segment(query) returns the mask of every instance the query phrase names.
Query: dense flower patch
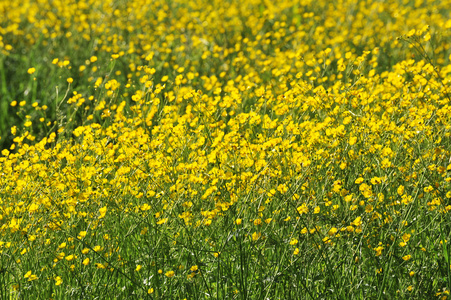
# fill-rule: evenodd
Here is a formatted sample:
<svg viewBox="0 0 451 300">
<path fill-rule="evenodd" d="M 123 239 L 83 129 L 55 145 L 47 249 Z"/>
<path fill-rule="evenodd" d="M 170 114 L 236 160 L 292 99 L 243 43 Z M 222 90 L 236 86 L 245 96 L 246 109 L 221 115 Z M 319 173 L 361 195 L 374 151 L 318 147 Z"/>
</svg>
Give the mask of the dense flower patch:
<svg viewBox="0 0 451 300">
<path fill-rule="evenodd" d="M 11 128 L 3 133 L 0 163 L 0 239 L 2 294 L 20 298 L 121 297 L 184 299 L 221 298 L 254 299 L 327 298 L 438 297 L 446 300 L 451 285 L 449 253 L 451 197 L 450 98 L 451 89 L 449 0 L 423 4 L 417 1 L 277 1 L 134 1 L 25 1 L 21 3 L 0 2 L 0 33 L 2 96 L 9 100 L 2 111 Z M 23 68 L 14 70 L 11 66 L 18 61 Z"/>
</svg>

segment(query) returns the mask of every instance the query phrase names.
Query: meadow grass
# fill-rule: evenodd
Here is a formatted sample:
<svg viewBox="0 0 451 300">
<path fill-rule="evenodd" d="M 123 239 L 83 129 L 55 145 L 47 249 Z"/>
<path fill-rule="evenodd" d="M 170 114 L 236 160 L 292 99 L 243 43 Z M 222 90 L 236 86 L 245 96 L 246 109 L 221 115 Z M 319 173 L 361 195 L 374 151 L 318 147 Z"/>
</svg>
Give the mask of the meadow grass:
<svg viewBox="0 0 451 300">
<path fill-rule="evenodd" d="M 256 0 L 228 1 L 144 0 L 25 1 L 0 1 L 0 135 L 0 298 L 5 299 L 282 299 L 447 299 L 450 290 L 451 130 L 450 1 L 266 1 Z"/>
</svg>

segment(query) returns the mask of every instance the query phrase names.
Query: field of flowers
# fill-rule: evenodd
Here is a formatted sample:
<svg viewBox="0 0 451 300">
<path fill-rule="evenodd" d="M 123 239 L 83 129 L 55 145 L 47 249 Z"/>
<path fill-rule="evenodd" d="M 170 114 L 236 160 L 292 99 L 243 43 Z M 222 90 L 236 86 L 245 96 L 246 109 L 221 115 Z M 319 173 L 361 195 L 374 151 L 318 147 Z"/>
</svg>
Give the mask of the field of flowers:
<svg viewBox="0 0 451 300">
<path fill-rule="evenodd" d="M 67 0 L 0 0 L 0 299 L 448 299 L 451 287 L 451 1 L 290 0 L 278 1 L 256 0 Z"/>
</svg>

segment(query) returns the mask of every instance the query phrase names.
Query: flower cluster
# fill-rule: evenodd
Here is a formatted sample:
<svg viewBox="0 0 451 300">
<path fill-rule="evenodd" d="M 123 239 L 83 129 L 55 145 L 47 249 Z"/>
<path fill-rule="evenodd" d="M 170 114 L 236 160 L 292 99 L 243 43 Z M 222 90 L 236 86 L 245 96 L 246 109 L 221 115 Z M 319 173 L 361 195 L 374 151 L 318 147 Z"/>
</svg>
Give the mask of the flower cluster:
<svg viewBox="0 0 451 300">
<path fill-rule="evenodd" d="M 0 61 L 7 67 L 19 53 L 42 48 L 48 52 L 22 71 L 28 79 L 22 99 L 11 99 L 9 109 L 22 119 L 9 130 L 0 160 L 0 251 L 7 290 L 15 290 L 23 297 L 66 297 L 71 293 L 82 297 L 104 293 L 114 296 L 201 298 L 206 294 L 217 297 L 291 298 L 295 292 L 331 296 L 331 289 L 343 292 L 351 287 L 370 298 L 392 293 L 403 296 L 448 295 L 449 282 L 441 278 L 430 284 L 430 277 L 445 278 L 449 271 L 449 243 L 451 199 L 451 69 L 449 65 L 449 0 L 424 7 L 419 2 L 329 1 L 155 1 L 28 1 L 0 6 L 7 19 L 0 24 L 0 49 L 6 58 Z M 55 94 L 54 82 L 68 90 Z M 46 103 L 43 95 L 52 95 Z"/>
</svg>

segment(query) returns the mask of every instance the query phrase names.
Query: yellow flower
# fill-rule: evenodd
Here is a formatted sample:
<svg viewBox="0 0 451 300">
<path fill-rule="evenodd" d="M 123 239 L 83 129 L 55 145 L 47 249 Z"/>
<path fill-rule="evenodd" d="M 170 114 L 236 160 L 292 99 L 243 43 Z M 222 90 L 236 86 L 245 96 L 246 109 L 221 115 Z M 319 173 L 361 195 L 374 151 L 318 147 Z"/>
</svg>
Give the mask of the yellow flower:
<svg viewBox="0 0 451 300">
<path fill-rule="evenodd" d="M 55 277 L 55 285 L 57 286 L 61 285 L 63 281 L 62 282 L 62 278 L 60 276 L 56 276 L 58 277 Z"/>
<path fill-rule="evenodd" d="M 331 236 L 335 235 L 338 231 L 338 229 L 334 227 L 333 227 L 329 230 L 328 235 Z"/>
<path fill-rule="evenodd" d="M 198 266 L 196 265 L 193 266 L 189 269 L 193 272 L 196 272 L 198 270 Z"/>
<path fill-rule="evenodd" d="M 85 259 L 84 259 L 82 263 L 84 263 L 82 264 L 86 266 L 90 263 L 90 259 L 88 258 L 87 258 Z"/>
<path fill-rule="evenodd" d="M 403 185 L 400 185 L 397 190 L 398 195 L 402 196 L 404 193 L 405 189 Z"/>
<path fill-rule="evenodd" d="M 261 225 L 262 224 L 262 220 L 260 219 L 255 219 L 253 223 L 254 223 L 255 226 Z"/>
<path fill-rule="evenodd" d="M 431 186 L 426 187 L 424 188 L 424 192 L 430 192 L 434 190 L 435 189 Z"/>
<path fill-rule="evenodd" d="M 64 258 L 68 261 L 71 261 L 75 258 L 74 255 L 69 255 Z"/>
<path fill-rule="evenodd" d="M 101 208 L 100 207 L 99 212 L 100 214 L 99 219 L 104 218 L 106 214 L 107 210 L 106 206 L 105 206 Z"/>
<path fill-rule="evenodd" d="M 382 181 L 382 179 L 378 177 L 374 177 L 370 180 L 371 182 L 371 184 L 376 185 L 381 183 Z"/>
<path fill-rule="evenodd" d="M 361 218 L 360 216 L 358 217 L 352 222 L 351 221 L 351 225 L 357 226 L 355 227 L 361 226 L 362 223 Z"/>
<path fill-rule="evenodd" d="M 359 184 L 363 182 L 365 180 L 361 177 L 360 177 L 355 180 L 355 184 Z"/>
<path fill-rule="evenodd" d="M 168 218 L 164 218 L 160 219 L 157 223 L 159 225 L 166 223 L 168 220 Z"/>
<path fill-rule="evenodd" d="M 38 210 L 39 206 L 37 204 L 33 203 L 29 206 L 28 211 L 31 213 L 36 212 Z"/>
<path fill-rule="evenodd" d="M 369 204 L 367 206 L 366 204 L 365 211 L 365 212 L 369 213 L 373 211 L 373 205 Z"/>
<path fill-rule="evenodd" d="M 382 168 L 388 168 L 392 166 L 392 165 L 391 161 L 387 158 L 386 158 L 382 160 L 381 165 Z"/>
<path fill-rule="evenodd" d="M 303 204 L 297 208 L 297 210 L 299 214 L 300 215 L 308 213 L 309 210 L 306 204 L 305 203 Z"/>
<path fill-rule="evenodd" d="M 27 70 L 28 74 L 32 74 L 37 70 L 33 67 L 31 68 L 30 68 Z"/>
<path fill-rule="evenodd" d="M 374 249 L 376 252 L 376 256 L 380 256 L 382 254 L 382 250 L 385 248 L 381 246 L 379 246 Z"/>
<path fill-rule="evenodd" d="M 254 232 L 252 235 L 252 241 L 256 241 L 260 238 L 261 234 L 261 233 Z"/>
<path fill-rule="evenodd" d="M 175 274 L 175 272 L 173 271 L 169 271 L 165 273 L 165 277 L 166 276 L 169 278 L 173 277 Z"/>
<path fill-rule="evenodd" d="M 28 279 L 28 281 L 32 281 L 38 279 L 38 277 L 36 275 L 32 274 L 32 271 L 28 271 L 24 276 L 25 279 Z"/>
<path fill-rule="evenodd" d="M 411 234 L 405 233 L 404 233 L 402 237 L 402 238 L 404 242 L 408 242 L 410 240 Z"/>
</svg>

